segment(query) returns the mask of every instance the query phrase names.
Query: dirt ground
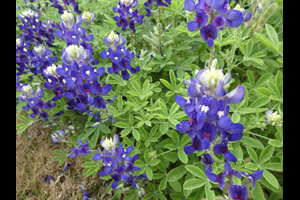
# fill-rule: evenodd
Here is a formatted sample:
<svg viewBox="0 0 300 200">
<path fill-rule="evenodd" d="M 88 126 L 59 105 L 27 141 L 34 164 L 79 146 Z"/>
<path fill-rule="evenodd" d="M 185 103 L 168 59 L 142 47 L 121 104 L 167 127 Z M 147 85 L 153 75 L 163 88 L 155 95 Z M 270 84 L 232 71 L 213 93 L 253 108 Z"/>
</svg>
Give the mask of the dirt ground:
<svg viewBox="0 0 300 200">
<path fill-rule="evenodd" d="M 107 200 L 112 198 L 112 195 L 105 194 L 107 182 L 100 179 L 99 176 L 93 177 L 85 177 L 82 173 L 84 169 L 82 166 L 83 161 L 78 157 L 72 158 L 67 158 L 66 162 L 61 166 L 58 165 L 59 161 L 52 162 L 52 159 L 58 155 L 54 153 L 54 150 L 58 149 L 64 152 L 66 151 L 67 145 L 63 143 L 53 143 L 51 140 L 51 136 L 52 132 L 51 128 L 43 129 L 41 127 L 41 122 L 36 125 L 37 126 L 32 125 L 20 135 L 16 135 L 16 199 L 21 200 L 42 200 L 46 199 L 51 200 L 79 200 L 83 199 L 83 192 L 88 191 L 90 192 L 89 197 L 96 197 L 96 199 Z M 68 163 L 72 164 L 66 174 L 62 176 L 61 172 L 64 170 L 64 166 Z M 55 179 L 55 183 L 53 180 L 46 182 L 42 179 L 51 175 Z M 79 193 L 80 185 L 83 185 L 85 189 L 80 192 Z M 31 141 L 26 137 L 31 135 Z M 17 119 L 16 123 L 23 123 Z M 34 136 L 39 133 L 43 133 L 39 136 Z"/>
</svg>

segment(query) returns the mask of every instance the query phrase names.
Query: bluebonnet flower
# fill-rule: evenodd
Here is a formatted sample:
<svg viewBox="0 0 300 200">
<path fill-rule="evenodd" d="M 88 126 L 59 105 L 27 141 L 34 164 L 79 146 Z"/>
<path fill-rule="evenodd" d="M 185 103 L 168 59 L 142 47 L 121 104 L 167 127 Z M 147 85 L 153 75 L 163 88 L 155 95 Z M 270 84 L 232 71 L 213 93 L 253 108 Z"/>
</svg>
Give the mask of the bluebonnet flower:
<svg viewBox="0 0 300 200">
<path fill-rule="evenodd" d="M 255 181 L 259 180 L 262 176 L 263 174 L 263 170 L 259 170 L 257 171 L 252 174 L 250 174 L 246 172 L 241 172 L 241 174 L 247 177 L 247 181 L 246 181 L 245 185 L 251 183 L 252 183 L 252 188 L 255 189 Z"/>
<path fill-rule="evenodd" d="M 230 27 L 236 28 L 240 26 L 244 22 L 249 21 L 252 17 L 251 11 L 246 11 L 239 6 L 239 4 L 233 9 L 231 10 L 229 5 L 228 0 L 203 0 L 194 2 L 193 0 L 185 0 L 185 9 L 189 12 L 195 12 L 195 21 L 190 21 L 187 23 L 187 27 L 190 32 L 200 29 L 200 35 L 203 40 L 207 42 L 207 45 L 211 47 L 214 45 L 214 41 L 218 35 L 218 31 L 224 30 L 225 26 Z M 207 25 L 208 19 L 208 14 L 210 17 L 210 21 Z M 216 11 L 219 15 L 213 15 Z"/>
<path fill-rule="evenodd" d="M 78 144 L 75 148 L 71 148 L 71 150 L 74 152 L 69 155 L 70 158 L 75 158 L 73 157 L 83 155 L 90 154 L 91 154 L 91 151 L 87 148 L 89 148 L 89 144 L 87 140 L 86 141 L 85 145 L 83 142 L 82 144 L 82 142 L 79 138 L 78 140 L 79 146 Z"/>
<path fill-rule="evenodd" d="M 128 155 L 133 151 L 133 146 L 130 146 L 124 149 L 121 143 L 118 148 L 117 145 L 119 142 L 119 137 L 115 134 L 113 140 L 112 138 L 103 140 L 100 143 L 104 149 L 103 153 L 98 147 L 99 153 L 94 154 L 93 159 L 95 161 L 102 161 L 104 165 L 104 170 L 99 173 L 99 176 L 102 177 L 108 175 L 113 179 L 112 188 L 118 190 L 116 189 L 121 189 L 126 192 L 127 185 L 137 188 L 141 193 L 145 193 L 140 184 L 139 185 L 139 180 L 144 181 L 148 180 L 146 175 L 135 176 L 133 172 L 140 170 L 139 166 L 134 166 L 134 161 L 138 160 L 139 154 L 134 155 L 133 157 Z"/>
<path fill-rule="evenodd" d="M 109 67 L 108 70 L 109 73 L 119 74 L 121 71 L 121 75 L 123 79 L 128 81 L 130 77 L 130 75 L 127 70 L 130 70 L 131 74 L 135 74 L 136 72 L 140 71 L 140 67 L 138 66 L 134 69 L 131 65 L 131 59 L 133 59 L 135 54 L 132 51 L 132 53 L 123 46 L 126 42 L 125 38 L 116 34 L 112 31 L 110 35 L 106 36 L 104 40 L 105 44 L 109 46 L 108 51 L 101 52 L 100 55 L 102 59 L 105 59 L 110 58 L 112 62 L 112 67 Z"/>
<path fill-rule="evenodd" d="M 75 7 L 73 8 L 74 12 L 79 13 L 77 14 L 81 14 L 82 11 L 78 9 L 78 2 L 76 2 L 73 0 L 65 0 L 61 1 L 57 0 L 48 0 L 54 4 L 50 5 L 53 6 L 55 8 L 57 8 L 59 13 L 62 14 L 63 14 L 63 11 L 64 13 L 66 6 L 68 9 L 66 10 L 70 10 L 70 6 L 71 6 Z M 63 4 L 62 6 L 60 2 L 64 3 Z"/>
<path fill-rule="evenodd" d="M 158 6 L 170 7 L 168 6 L 170 5 L 172 0 L 148 0 L 143 4 L 147 7 L 148 7 L 153 4 L 156 3 L 157 7 Z M 152 10 L 153 9 L 146 9 L 147 13 L 148 11 L 147 15 L 147 16 L 151 16 Z M 148 15 L 148 13 L 149 13 L 151 14 Z"/>
<path fill-rule="evenodd" d="M 83 200 L 88 200 L 89 191 L 87 191 L 83 193 Z"/>
<path fill-rule="evenodd" d="M 247 200 L 248 195 L 248 191 L 246 186 L 244 185 L 230 185 L 228 189 L 229 196 L 233 199 L 236 200 Z"/>
<path fill-rule="evenodd" d="M 228 72 L 225 76 L 223 73 L 223 69 L 217 70 L 216 67 L 217 59 L 213 60 L 213 61 L 210 69 L 204 69 L 196 72 L 196 79 L 191 78 L 191 81 L 186 81 L 188 86 L 187 93 L 189 96 L 187 99 L 176 95 L 175 100 L 178 105 L 184 108 L 184 112 L 190 117 L 189 121 L 183 121 L 176 125 L 177 130 L 182 133 L 190 136 L 192 144 L 184 147 L 186 154 L 190 154 L 196 151 L 212 151 L 216 154 L 223 154 L 227 160 L 234 162 L 238 161 L 232 153 L 228 151 L 228 141 L 232 142 L 240 140 L 243 136 L 242 132 L 244 128 L 240 123 L 231 123 L 231 119 L 227 116 L 229 113 L 229 103 L 238 103 L 244 98 L 244 87 L 240 85 L 235 89 L 227 94 L 224 88 L 228 86 L 231 76 Z M 211 143 L 215 145 L 213 149 L 209 150 Z M 215 140 L 217 136 L 217 132 L 219 132 L 218 137 L 220 139 Z M 206 163 L 208 158 L 203 158 Z M 217 141 L 222 143 L 216 144 Z M 206 169 L 209 169 L 206 164 Z"/>
<path fill-rule="evenodd" d="M 137 9 L 133 10 L 133 8 L 137 7 L 138 3 L 138 1 L 136 0 L 119 0 L 118 7 L 113 7 L 113 11 L 119 15 L 114 17 L 114 19 L 118 22 L 115 24 L 119 27 L 123 26 L 122 27 L 122 29 L 124 32 L 129 25 L 130 30 L 134 31 L 133 32 L 137 31 L 135 29 L 135 23 L 142 24 L 144 16 L 139 14 Z"/>
<path fill-rule="evenodd" d="M 43 89 L 42 88 L 38 86 L 36 92 L 29 84 L 28 86 L 25 82 L 23 85 L 22 83 L 22 87 L 19 91 L 23 93 L 19 96 L 19 100 L 22 101 L 27 101 L 27 105 L 22 107 L 23 110 L 29 110 L 29 108 L 32 112 L 30 115 L 31 118 L 33 118 L 37 115 L 39 114 L 39 116 L 43 118 L 46 122 L 48 119 L 48 113 L 43 109 L 50 109 L 56 106 L 56 103 L 51 104 L 51 102 L 50 101 L 46 102 L 43 102 L 42 99 L 44 95 Z"/>
<path fill-rule="evenodd" d="M 68 104 L 67 109 L 73 109 L 76 111 L 85 112 L 89 115 L 95 116 L 92 112 L 98 108 L 106 109 L 106 104 L 104 98 L 101 96 L 106 96 L 113 87 L 108 83 L 105 87 L 99 83 L 99 77 L 105 75 L 105 70 L 103 66 L 97 69 L 91 65 L 96 65 L 100 62 L 92 57 L 93 52 L 92 45 L 86 42 L 93 41 L 93 34 L 88 35 L 83 27 L 79 26 L 82 24 L 83 20 L 81 16 L 77 16 L 76 21 L 73 14 L 65 10 L 61 16 L 60 30 L 55 31 L 56 36 L 65 40 L 67 45 L 62 52 L 62 59 L 63 63 L 60 65 L 52 65 L 42 72 L 47 79 L 47 82 L 43 85 L 48 89 L 52 89 L 55 95 L 55 96 L 52 100 L 56 101 L 60 99 L 64 96 L 69 100 L 65 103 Z M 101 114 L 96 116 L 96 121 L 101 122 Z"/>
</svg>

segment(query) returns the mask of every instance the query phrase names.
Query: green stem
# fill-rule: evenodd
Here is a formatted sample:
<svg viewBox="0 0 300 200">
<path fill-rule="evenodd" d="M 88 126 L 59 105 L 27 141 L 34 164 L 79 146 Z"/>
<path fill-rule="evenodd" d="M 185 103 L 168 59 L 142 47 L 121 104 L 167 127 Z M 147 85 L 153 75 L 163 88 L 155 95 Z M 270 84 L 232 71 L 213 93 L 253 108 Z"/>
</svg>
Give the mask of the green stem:
<svg viewBox="0 0 300 200">
<path fill-rule="evenodd" d="M 133 33 L 130 29 L 131 41 L 131 52 L 133 52 Z"/>
<path fill-rule="evenodd" d="M 159 38 L 158 36 L 159 42 L 159 50 L 161 53 L 161 10 L 162 9 L 158 8 L 159 15 L 158 22 L 158 32 Z"/>
<path fill-rule="evenodd" d="M 274 27 L 275 31 L 276 29 L 279 25 L 283 23 L 283 20 L 282 20 Z"/>
<path fill-rule="evenodd" d="M 266 139 L 270 140 L 271 139 L 264 136 L 259 135 L 249 131 L 248 133 L 249 133 L 256 136 Z"/>
<path fill-rule="evenodd" d="M 156 155 L 156 157 L 158 157 L 165 154 L 170 152 L 174 150 L 170 150 L 165 152 L 164 152 L 160 154 Z"/>
<path fill-rule="evenodd" d="M 211 66 L 214 54 L 215 46 L 214 48 L 214 44 L 211 48 L 210 54 L 210 58 L 208 68 L 212 67 Z M 213 23 L 214 15 L 214 11 L 215 10 L 211 9 L 210 18 L 210 23 L 212 24 Z"/>
<path fill-rule="evenodd" d="M 212 148 L 213 150 L 214 144 L 211 144 L 211 146 L 209 152 L 209 153 L 214 160 L 218 163 L 223 164 L 225 160 L 223 159 L 221 160 L 217 158 L 214 154 Z"/>
</svg>

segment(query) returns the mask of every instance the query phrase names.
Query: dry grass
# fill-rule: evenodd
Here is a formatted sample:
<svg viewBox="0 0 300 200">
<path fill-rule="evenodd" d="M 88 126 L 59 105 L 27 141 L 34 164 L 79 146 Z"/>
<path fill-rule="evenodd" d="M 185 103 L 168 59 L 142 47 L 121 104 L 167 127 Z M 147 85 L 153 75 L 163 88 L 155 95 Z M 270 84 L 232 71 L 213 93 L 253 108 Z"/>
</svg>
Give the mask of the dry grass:
<svg viewBox="0 0 300 200">
<path fill-rule="evenodd" d="M 71 199 L 78 200 L 82 199 L 83 192 L 90 191 L 89 197 L 96 196 L 96 199 L 112 199 L 111 195 L 102 196 L 105 194 L 107 182 L 101 180 L 98 176 L 94 177 L 86 177 L 82 175 L 83 167 L 81 167 L 82 162 L 79 156 L 72 159 L 68 158 L 67 159 L 63 166 L 59 166 L 58 161 L 52 162 L 52 158 L 59 155 L 54 153 L 55 148 L 65 152 L 67 145 L 63 143 L 53 143 L 51 140 L 51 128 L 45 129 L 41 129 L 41 122 L 34 127 L 34 125 L 29 127 L 27 131 L 16 137 L 16 199 L 23 200 L 42 200 L 46 199 L 51 200 L 64 200 Z M 71 162 L 71 166 L 65 175 L 61 175 L 61 173 L 64 169 L 64 165 Z M 50 182 L 44 182 L 43 178 L 50 175 L 54 177 L 55 183 L 51 180 Z M 79 193 L 79 185 L 83 185 L 86 189 Z M 26 137 L 29 135 L 33 138 L 30 140 Z M 37 133 L 42 133 L 40 136 L 36 137 Z M 17 123 L 22 123 L 17 120 Z"/>
</svg>

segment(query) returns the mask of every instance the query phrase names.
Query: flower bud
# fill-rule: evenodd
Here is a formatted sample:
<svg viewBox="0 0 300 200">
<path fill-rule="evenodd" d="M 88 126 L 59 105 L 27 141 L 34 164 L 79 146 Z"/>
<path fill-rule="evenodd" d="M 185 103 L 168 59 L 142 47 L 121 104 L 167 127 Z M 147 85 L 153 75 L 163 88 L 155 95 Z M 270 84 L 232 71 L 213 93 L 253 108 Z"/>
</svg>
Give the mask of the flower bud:
<svg viewBox="0 0 300 200">
<path fill-rule="evenodd" d="M 273 126 L 281 127 L 282 125 L 282 118 L 278 113 L 278 111 L 275 111 L 274 114 L 272 110 L 268 110 L 267 109 L 266 114 L 268 118 L 265 122 L 265 123 L 270 124 Z"/>
<path fill-rule="evenodd" d="M 94 21 L 95 17 L 95 13 L 92 14 L 88 12 L 84 11 L 83 16 L 82 14 L 82 19 L 87 23 L 85 24 L 90 24 Z"/>
<path fill-rule="evenodd" d="M 261 13 L 262 13 L 263 9 L 262 5 L 260 4 L 262 3 L 258 3 L 257 6 L 258 12 Z"/>
</svg>

